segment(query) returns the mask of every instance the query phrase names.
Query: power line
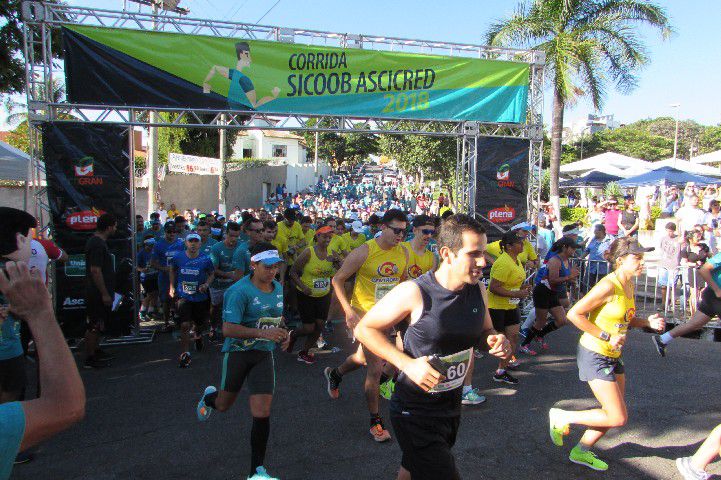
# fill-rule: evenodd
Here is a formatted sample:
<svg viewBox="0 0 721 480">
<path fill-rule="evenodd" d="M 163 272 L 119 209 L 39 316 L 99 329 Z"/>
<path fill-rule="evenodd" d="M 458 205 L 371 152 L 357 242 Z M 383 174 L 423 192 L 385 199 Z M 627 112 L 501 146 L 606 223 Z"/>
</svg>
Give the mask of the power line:
<svg viewBox="0 0 721 480">
<path fill-rule="evenodd" d="M 235 16 L 236 16 L 248 2 L 248 0 L 246 0 L 230 15 L 226 15 L 226 17 L 230 20 L 228 21 L 233 21 Z M 230 10 L 232 10 L 232 5 Z"/>
<path fill-rule="evenodd" d="M 266 17 L 265 16 L 279 4 L 281 0 L 277 0 L 275 4 L 268 9 L 260 18 L 259 20 L 255 22 L 256 25 L 259 24 L 262 19 Z"/>
</svg>

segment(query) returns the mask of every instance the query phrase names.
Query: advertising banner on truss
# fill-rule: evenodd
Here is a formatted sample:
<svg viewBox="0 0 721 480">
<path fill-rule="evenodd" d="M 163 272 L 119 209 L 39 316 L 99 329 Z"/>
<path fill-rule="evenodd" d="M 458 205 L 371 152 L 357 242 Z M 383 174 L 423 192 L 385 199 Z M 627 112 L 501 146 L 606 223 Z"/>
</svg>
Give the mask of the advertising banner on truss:
<svg viewBox="0 0 721 480">
<path fill-rule="evenodd" d="M 112 213 L 117 220 L 117 231 L 107 242 L 117 272 L 121 271 L 120 266 L 132 256 L 130 205 L 130 173 L 128 127 L 48 122 L 43 125 L 42 134 L 43 153 L 46 171 L 48 197 L 54 240 L 69 256 L 70 260 L 56 269 L 56 311 L 67 336 L 82 334 L 85 323 L 85 311 L 84 296 L 86 281 L 85 246 L 89 238 L 94 234 L 98 217 L 104 213 Z M 131 324 L 132 312 L 128 318 L 120 318 L 116 312 L 113 322 Z M 126 279 L 116 278 L 116 286 L 126 283 Z"/>
<path fill-rule="evenodd" d="M 63 39 L 68 100 L 73 103 L 207 109 L 254 110 L 278 113 L 340 115 L 367 117 L 520 123 L 525 122 L 529 81 L 529 64 L 471 58 L 344 48 L 171 33 L 73 25 L 63 28 Z"/>
<path fill-rule="evenodd" d="M 527 200 L 529 169 L 529 140 L 502 138 L 479 138 L 477 149 L 476 190 L 475 207 L 477 216 L 483 221 L 490 241 L 496 240 L 513 225 L 527 220 Z"/>
<path fill-rule="evenodd" d="M 177 173 L 203 175 L 219 175 L 221 167 L 220 159 L 216 158 L 198 156 L 175 153 L 168 153 L 168 171 Z"/>
</svg>

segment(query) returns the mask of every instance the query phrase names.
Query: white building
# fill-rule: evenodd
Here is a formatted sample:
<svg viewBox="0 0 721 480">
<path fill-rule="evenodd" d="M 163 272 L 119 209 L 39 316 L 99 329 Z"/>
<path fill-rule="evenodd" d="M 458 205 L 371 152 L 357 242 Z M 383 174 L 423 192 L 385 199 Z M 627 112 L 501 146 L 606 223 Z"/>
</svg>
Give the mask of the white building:
<svg viewBox="0 0 721 480">
<path fill-rule="evenodd" d="M 621 126 L 620 122 L 614 120 L 614 115 L 600 115 L 588 114 L 586 118 L 575 119 L 570 126 L 563 129 L 562 143 L 567 144 L 580 140 L 582 136 L 589 136 L 599 131 L 617 128 Z"/>
<path fill-rule="evenodd" d="M 296 165 L 306 165 L 308 161 L 307 149 L 302 136 L 288 132 L 280 131 L 258 129 L 260 130 L 247 130 L 239 132 L 231 152 L 231 158 L 244 158 L 267 159 L 279 164 Z"/>
</svg>

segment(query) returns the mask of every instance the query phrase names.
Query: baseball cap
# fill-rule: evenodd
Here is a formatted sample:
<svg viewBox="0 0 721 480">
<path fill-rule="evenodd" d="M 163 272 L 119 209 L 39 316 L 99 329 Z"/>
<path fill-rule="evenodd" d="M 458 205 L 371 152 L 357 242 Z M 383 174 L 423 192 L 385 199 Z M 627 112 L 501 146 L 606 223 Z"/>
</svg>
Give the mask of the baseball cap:
<svg viewBox="0 0 721 480">
<path fill-rule="evenodd" d="M 315 235 L 330 233 L 334 232 L 333 231 L 333 229 L 329 226 L 326 225 L 321 227 L 316 230 Z"/>
<path fill-rule="evenodd" d="M 146 245 L 154 245 L 156 242 L 157 241 L 153 238 L 149 238 L 147 239 L 146 239 L 142 242 Z"/>
<path fill-rule="evenodd" d="M 25 211 L 8 207 L 0 207 L 0 222 L 3 228 L 0 231 L 0 255 L 5 255 L 13 253 L 17 250 L 17 245 L 16 234 L 19 233 L 24 236 L 28 235 L 28 231 L 32 228 L 36 228 L 37 224 L 35 217 Z"/>
<path fill-rule="evenodd" d="M 196 233 L 191 233 L 187 235 L 185 239 L 188 240 L 195 239 L 200 241 L 201 239 L 200 235 Z"/>
<path fill-rule="evenodd" d="M 516 243 L 520 243 L 524 242 L 524 238 L 518 235 L 513 229 L 503 234 L 501 241 L 506 245 L 511 245 Z"/>
<path fill-rule="evenodd" d="M 527 222 L 523 222 L 511 227 L 511 230 L 519 230 L 530 231 L 532 230 L 532 226 Z"/>
<path fill-rule="evenodd" d="M 280 257 L 277 250 L 266 250 L 251 257 L 251 262 L 262 262 L 264 265 L 269 266 L 276 264 L 283 261 Z"/>
<path fill-rule="evenodd" d="M 352 221 L 351 227 L 354 232 L 359 233 L 363 233 L 364 231 L 364 227 L 362 222 L 357 220 L 353 222 Z"/>
<path fill-rule="evenodd" d="M 618 255 L 619 257 L 624 255 L 633 254 L 641 254 L 653 251 L 656 249 L 653 247 L 644 247 L 635 239 L 627 244 L 622 246 L 619 250 Z"/>
</svg>

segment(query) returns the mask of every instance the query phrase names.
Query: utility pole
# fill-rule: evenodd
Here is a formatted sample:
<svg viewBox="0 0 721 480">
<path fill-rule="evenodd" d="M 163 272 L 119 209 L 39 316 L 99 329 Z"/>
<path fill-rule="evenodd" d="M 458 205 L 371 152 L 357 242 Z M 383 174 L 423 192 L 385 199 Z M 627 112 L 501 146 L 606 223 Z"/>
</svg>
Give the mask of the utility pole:
<svg viewBox="0 0 721 480">
<path fill-rule="evenodd" d="M 674 144 L 673 155 L 673 167 L 676 168 L 677 150 L 678 143 L 679 121 L 679 110 L 680 104 L 672 104 L 671 107 L 676 109 L 675 128 Z"/>
<path fill-rule="evenodd" d="M 151 213 L 156 210 L 157 178 L 158 142 L 158 132 L 156 127 L 151 125 L 158 123 L 158 113 L 154 110 L 149 113 L 148 147 L 147 168 L 148 181 L 147 202 L 148 213 L 146 218 L 149 218 Z M 153 19 L 152 23 L 153 31 L 157 29 L 156 17 L 158 13 L 158 4 L 153 2 L 152 7 Z"/>
<path fill-rule="evenodd" d="M 318 174 L 318 159 L 319 137 L 319 133 L 317 130 L 315 133 L 315 138 L 314 159 L 314 173 L 316 177 Z"/>
<path fill-rule="evenodd" d="M 226 215 L 226 168 L 227 148 L 226 137 L 227 131 L 225 127 L 226 123 L 226 115 L 222 113 L 220 117 L 221 129 L 219 130 L 220 146 L 220 165 L 218 189 L 218 211 L 220 215 Z"/>
</svg>

